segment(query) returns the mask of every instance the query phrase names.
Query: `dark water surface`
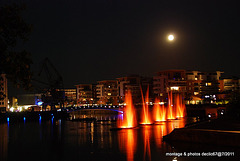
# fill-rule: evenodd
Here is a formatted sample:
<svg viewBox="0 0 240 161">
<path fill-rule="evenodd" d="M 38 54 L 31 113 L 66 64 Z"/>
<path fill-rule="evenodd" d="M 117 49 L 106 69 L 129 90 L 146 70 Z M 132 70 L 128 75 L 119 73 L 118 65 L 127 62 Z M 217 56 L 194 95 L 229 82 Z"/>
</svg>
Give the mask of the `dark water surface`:
<svg viewBox="0 0 240 161">
<path fill-rule="evenodd" d="M 55 120 L 32 122 L 24 121 L 26 122 L 4 123 L 0 124 L 0 161 L 23 161 L 27 160 L 40 161 L 80 161 L 88 160 L 97 161 L 101 160 L 108 161 L 142 161 L 146 160 L 159 161 L 172 161 L 174 157 L 167 157 L 165 153 L 174 152 L 193 152 L 197 151 L 201 152 L 206 151 L 206 152 L 221 151 L 235 151 L 235 157 L 178 157 L 177 161 L 200 160 L 238 160 L 236 157 L 239 152 L 238 148 L 217 147 L 209 145 L 179 143 L 172 145 L 161 141 L 163 136 L 169 133 L 175 128 L 179 128 L 184 127 L 186 123 L 190 123 L 196 120 L 193 118 L 187 118 L 180 120 L 174 120 L 155 125 L 141 126 L 134 129 L 127 129 L 112 131 L 111 129 L 116 127 L 116 120 L 119 116 L 109 115 L 97 115 L 97 122 L 78 122 L 63 120 Z M 74 117 L 81 117 L 76 114 Z"/>
</svg>

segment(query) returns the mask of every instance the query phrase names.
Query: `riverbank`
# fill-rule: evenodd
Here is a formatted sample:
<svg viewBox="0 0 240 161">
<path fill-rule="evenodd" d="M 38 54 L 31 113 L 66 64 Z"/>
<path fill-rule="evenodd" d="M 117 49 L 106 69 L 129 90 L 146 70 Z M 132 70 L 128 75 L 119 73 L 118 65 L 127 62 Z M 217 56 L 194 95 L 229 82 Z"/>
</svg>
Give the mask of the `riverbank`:
<svg viewBox="0 0 240 161">
<path fill-rule="evenodd" d="M 164 140 L 168 142 L 183 142 L 196 143 L 214 145 L 229 146 L 233 146 L 240 147 L 240 121 L 228 119 L 218 119 L 214 120 L 211 120 L 187 126 L 184 128 L 179 128 L 175 129 L 169 134 L 163 137 Z"/>
<path fill-rule="evenodd" d="M 14 121 L 19 122 L 27 120 L 32 120 L 30 121 L 38 120 L 42 120 L 57 119 L 65 119 L 69 118 L 69 113 L 68 113 L 65 111 L 43 111 L 41 112 L 12 112 L 0 113 L 0 122 L 7 122 L 11 121 L 16 122 Z"/>
</svg>

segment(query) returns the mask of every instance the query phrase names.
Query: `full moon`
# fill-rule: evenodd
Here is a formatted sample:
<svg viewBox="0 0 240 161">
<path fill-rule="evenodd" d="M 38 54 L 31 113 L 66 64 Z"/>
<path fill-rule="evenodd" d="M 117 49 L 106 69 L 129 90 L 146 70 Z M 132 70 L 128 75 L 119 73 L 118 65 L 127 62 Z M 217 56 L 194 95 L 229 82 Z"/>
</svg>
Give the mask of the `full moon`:
<svg viewBox="0 0 240 161">
<path fill-rule="evenodd" d="M 173 41 L 174 40 L 174 36 L 173 35 L 169 35 L 168 38 L 169 41 Z"/>
</svg>

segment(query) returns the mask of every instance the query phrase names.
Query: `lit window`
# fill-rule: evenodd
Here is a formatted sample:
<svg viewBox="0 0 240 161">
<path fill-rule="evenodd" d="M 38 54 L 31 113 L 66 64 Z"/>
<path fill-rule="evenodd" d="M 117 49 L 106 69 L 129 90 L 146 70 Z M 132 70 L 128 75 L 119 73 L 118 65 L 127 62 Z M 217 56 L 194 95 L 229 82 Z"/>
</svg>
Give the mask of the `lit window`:
<svg viewBox="0 0 240 161">
<path fill-rule="evenodd" d="M 198 80 L 198 78 L 195 78 L 195 80 Z"/>
<path fill-rule="evenodd" d="M 108 93 L 108 96 L 111 96 L 111 93 Z"/>
<path fill-rule="evenodd" d="M 174 86 L 169 88 L 172 90 L 179 90 L 179 87 Z"/>
<path fill-rule="evenodd" d="M 213 84 L 209 82 L 205 84 L 207 85 L 205 86 L 211 86 Z"/>
</svg>

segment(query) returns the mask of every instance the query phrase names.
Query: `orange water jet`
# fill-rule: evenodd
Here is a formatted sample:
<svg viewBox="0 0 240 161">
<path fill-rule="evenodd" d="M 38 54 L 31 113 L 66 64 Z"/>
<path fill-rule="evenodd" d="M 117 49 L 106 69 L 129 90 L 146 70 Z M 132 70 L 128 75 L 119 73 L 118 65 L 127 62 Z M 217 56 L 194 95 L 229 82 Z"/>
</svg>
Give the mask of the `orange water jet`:
<svg viewBox="0 0 240 161">
<path fill-rule="evenodd" d="M 176 119 L 175 114 L 175 110 L 173 106 L 173 102 L 172 91 L 169 93 L 168 94 L 168 104 L 167 115 L 167 119 Z"/>
<path fill-rule="evenodd" d="M 132 102 L 132 96 L 130 91 L 128 89 L 128 91 L 125 96 L 126 107 L 125 108 L 123 114 L 123 119 L 118 119 L 118 127 L 121 128 L 132 128 L 136 126 L 137 125 L 136 120 L 135 109 Z"/>
<path fill-rule="evenodd" d="M 144 125 L 148 124 L 152 124 L 151 118 L 150 116 L 148 104 L 149 104 L 149 86 L 147 89 L 146 95 L 144 100 L 144 98 L 142 88 L 141 91 L 142 98 L 143 108 L 142 117 L 143 119 L 141 124 L 146 124 Z"/>
<path fill-rule="evenodd" d="M 185 104 L 183 104 L 182 98 L 180 94 L 178 94 L 175 96 L 176 104 L 176 116 L 177 118 L 184 117 L 186 112 L 185 113 L 186 109 L 185 111 L 186 107 L 185 109 Z"/>
<path fill-rule="evenodd" d="M 166 111 L 164 105 L 160 105 L 159 102 L 160 101 L 156 99 L 155 102 L 153 109 L 153 112 L 155 121 L 159 122 L 160 121 L 166 121 Z"/>
</svg>

